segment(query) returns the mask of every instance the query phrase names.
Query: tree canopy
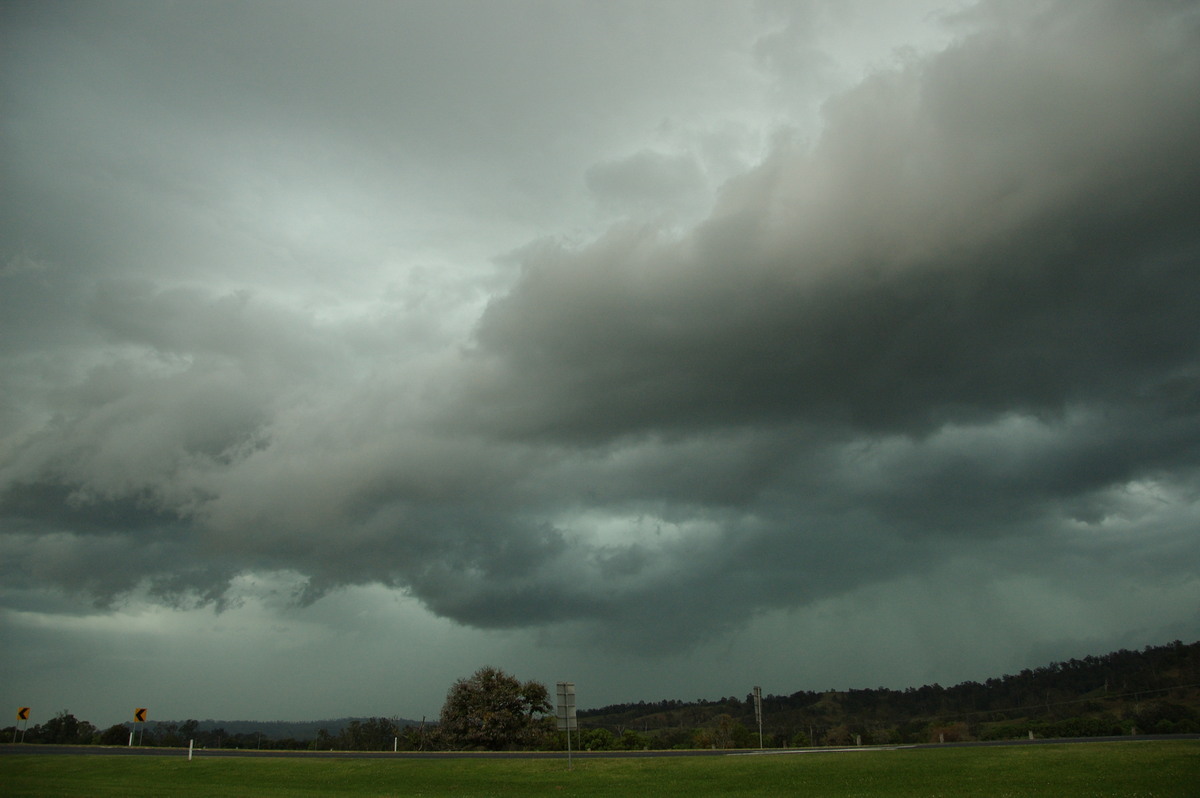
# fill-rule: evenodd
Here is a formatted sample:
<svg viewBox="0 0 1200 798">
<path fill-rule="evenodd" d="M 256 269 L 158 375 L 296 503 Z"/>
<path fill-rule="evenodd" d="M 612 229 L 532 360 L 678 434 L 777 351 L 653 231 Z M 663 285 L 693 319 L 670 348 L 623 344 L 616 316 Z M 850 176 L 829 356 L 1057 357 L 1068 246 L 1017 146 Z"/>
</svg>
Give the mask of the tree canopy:
<svg viewBox="0 0 1200 798">
<path fill-rule="evenodd" d="M 517 678 L 497 668 L 485 666 L 469 677 L 458 679 L 449 690 L 440 715 L 440 731 L 446 741 L 454 747 L 497 750 L 535 745 L 548 730 L 543 717 L 552 710 L 546 686 L 536 681 L 520 682 Z"/>
</svg>

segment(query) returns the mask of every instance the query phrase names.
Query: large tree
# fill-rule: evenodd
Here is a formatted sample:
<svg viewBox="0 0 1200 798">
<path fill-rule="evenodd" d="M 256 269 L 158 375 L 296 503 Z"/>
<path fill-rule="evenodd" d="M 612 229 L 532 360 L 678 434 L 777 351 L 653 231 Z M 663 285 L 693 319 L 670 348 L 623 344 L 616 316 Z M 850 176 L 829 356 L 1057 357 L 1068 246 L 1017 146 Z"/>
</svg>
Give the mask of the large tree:
<svg viewBox="0 0 1200 798">
<path fill-rule="evenodd" d="M 440 717 L 440 731 L 450 745 L 459 748 L 480 748 L 491 750 L 529 746 L 538 742 L 546 732 L 542 717 L 553 710 L 544 684 L 532 681 L 522 683 L 516 678 L 497 668 L 485 666 L 469 677 L 457 680 L 448 692 Z"/>
<path fill-rule="evenodd" d="M 78 720 L 75 716 L 64 709 L 43 724 L 36 725 L 28 730 L 28 737 L 24 738 L 29 742 L 33 742 L 57 744 L 91 744 L 98 730 L 90 722 Z"/>
</svg>

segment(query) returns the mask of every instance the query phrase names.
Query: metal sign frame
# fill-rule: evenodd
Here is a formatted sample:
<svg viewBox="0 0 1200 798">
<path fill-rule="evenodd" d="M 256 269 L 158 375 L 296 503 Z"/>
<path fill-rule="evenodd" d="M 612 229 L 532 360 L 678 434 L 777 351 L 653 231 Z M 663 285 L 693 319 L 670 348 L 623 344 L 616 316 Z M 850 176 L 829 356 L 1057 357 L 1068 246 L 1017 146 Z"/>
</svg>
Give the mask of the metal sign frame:
<svg viewBox="0 0 1200 798">
<path fill-rule="evenodd" d="M 569 769 L 572 769 L 572 758 L 571 735 L 572 730 L 578 733 L 578 723 L 576 705 L 575 684 L 571 682 L 558 682 L 556 686 L 556 721 L 557 729 L 566 732 L 567 742 L 568 763 Z"/>
</svg>

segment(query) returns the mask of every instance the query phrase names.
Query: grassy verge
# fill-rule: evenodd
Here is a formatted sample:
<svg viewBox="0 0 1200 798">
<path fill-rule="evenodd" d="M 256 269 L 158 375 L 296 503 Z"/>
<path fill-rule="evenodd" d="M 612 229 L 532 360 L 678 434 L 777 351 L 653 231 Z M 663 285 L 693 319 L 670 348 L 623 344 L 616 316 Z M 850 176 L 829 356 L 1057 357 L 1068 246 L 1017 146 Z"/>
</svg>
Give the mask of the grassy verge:
<svg viewBox="0 0 1200 798">
<path fill-rule="evenodd" d="M 1194 798 L 1200 784 L 1200 741 L 1141 741 L 1086 744 L 823 753 L 707 758 L 577 759 L 571 772 L 561 760 L 445 759 L 441 760 L 264 758 L 168 757 L 9 755 L 0 756 L 0 793 L 6 796 L 223 796 L 631 796 L 788 796 L 922 798 L 975 796 L 1025 798 L 1115 797 L 1132 798 Z"/>
</svg>

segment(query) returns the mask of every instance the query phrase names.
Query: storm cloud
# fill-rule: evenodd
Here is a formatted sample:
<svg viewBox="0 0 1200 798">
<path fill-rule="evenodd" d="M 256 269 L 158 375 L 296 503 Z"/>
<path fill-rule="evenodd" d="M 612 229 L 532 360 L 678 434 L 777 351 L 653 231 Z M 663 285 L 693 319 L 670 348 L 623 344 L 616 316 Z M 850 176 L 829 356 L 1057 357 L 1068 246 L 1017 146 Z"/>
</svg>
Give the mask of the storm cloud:
<svg viewBox="0 0 1200 798">
<path fill-rule="evenodd" d="M 288 613 L 316 612 L 341 591 L 386 589 L 463 628 L 563 632 L 577 645 L 646 657 L 716 643 L 777 612 L 799 631 L 833 603 L 895 587 L 920 623 L 920 595 L 960 596 L 966 608 L 949 631 L 1004 623 L 967 585 L 985 582 L 1010 599 L 1038 584 L 1078 610 L 1076 637 L 1103 646 L 1155 634 L 1196 635 L 1200 430 L 1200 12 L 1194 3 L 985 3 L 920 15 L 938 46 L 897 50 L 845 81 L 812 30 L 831 13 L 819 4 L 716 4 L 707 23 L 683 5 L 406 4 L 402 6 L 210 6 L 8 4 L 4 10 L 0 235 L 0 595 L 11 613 L 78 600 L 112 613 L 133 597 L 180 612 L 237 607 L 248 580 L 278 580 Z M 1148 598 L 1105 627 L 1084 616 L 1112 610 L 1097 589 L 1165 591 L 1185 603 L 1164 610 Z M 1051 647 L 1037 622 L 1069 641 L 1063 622 L 1029 621 L 1029 648 Z"/>
</svg>

